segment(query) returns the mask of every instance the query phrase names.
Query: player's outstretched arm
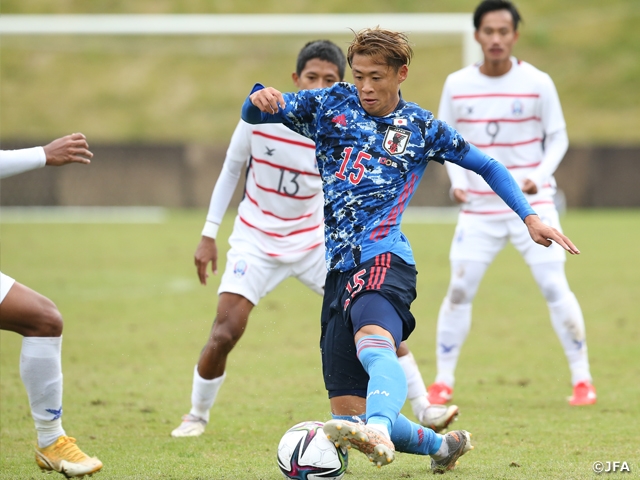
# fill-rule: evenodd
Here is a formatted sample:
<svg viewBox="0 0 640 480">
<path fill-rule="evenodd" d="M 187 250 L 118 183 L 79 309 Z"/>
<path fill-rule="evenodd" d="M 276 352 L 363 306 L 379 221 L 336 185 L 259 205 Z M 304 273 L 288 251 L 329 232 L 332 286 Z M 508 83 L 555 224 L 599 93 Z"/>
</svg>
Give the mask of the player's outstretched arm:
<svg viewBox="0 0 640 480">
<path fill-rule="evenodd" d="M 46 155 L 46 165 L 57 166 L 61 166 L 70 163 L 78 163 L 89 164 L 93 154 L 90 150 L 85 136 L 81 133 L 73 133 L 73 134 L 62 137 L 55 140 L 43 147 Z"/>
<path fill-rule="evenodd" d="M 552 241 L 556 242 L 571 254 L 580 254 L 579 250 L 572 242 L 569 238 L 560 232 L 558 230 L 543 223 L 537 215 L 528 215 L 524 221 L 529 231 L 531 238 L 537 243 L 546 247 L 550 246 Z"/>
<path fill-rule="evenodd" d="M 199 280 L 202 285 L 206 285 L 208 276 L 207 269 L 209 263 L 211 263 L 211 271 L 215 274 L 217 274 L 217 262 L 218 254 L 216 242 L 214 238 L 208 237 L 203 235 L 194 255 L 194 263 L 196 267 Z"/>
<path fill-rule="evenodd" d="M 256 84 L 242 106 L 241 117 L 244 121 L 251 124 L 270 123 L 278 123 L 276 116 L 285 106 L 285 101 L 281 92 L 271 87 L 264 87 L 260 84 Z"/>
<path fill-rule="evenodd" d="M 284 97 L 280 91 L 272 87 L 267 87 L 252 93 L 249 97 L 252 104 L 258 108 L 261 112 L 273 114 L 277 113 L 279 109 L 285 105 Z"/>
</svg>

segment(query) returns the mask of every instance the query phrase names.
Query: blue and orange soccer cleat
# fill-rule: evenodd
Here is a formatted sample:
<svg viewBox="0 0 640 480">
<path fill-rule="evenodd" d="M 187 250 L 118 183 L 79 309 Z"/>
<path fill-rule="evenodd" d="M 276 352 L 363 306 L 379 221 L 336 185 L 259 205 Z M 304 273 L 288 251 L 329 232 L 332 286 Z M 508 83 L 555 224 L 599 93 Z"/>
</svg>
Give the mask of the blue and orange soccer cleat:
<svg viewBox="0 0 640 480">
<path fill-rule="evenodd" d="M 443 442 L 446 442 L 448 448 L 448 452 L 444 457 L 436 458 L 433 454 L 431 457 L 431 469 L 434 474 L 442 474 L 449 470 L 453 470 L 458 463 L 458 458 L 474 448 L 471 444 L 470 438 L 471 434 L 464 430 L 448 432 L 443 438 Z"/>
</svg>

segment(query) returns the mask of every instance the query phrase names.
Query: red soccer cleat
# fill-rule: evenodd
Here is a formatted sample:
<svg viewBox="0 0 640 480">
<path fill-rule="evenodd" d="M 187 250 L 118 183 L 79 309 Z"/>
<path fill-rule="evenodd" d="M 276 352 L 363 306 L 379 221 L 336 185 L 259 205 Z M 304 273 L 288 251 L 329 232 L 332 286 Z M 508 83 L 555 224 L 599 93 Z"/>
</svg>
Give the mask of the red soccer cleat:
<svg viewBox="0 0 640 480">
<path fill-rule="evenodd" d="M 573 395 L 568 398 L 569 404 L 573 406 L 588 405 L 595 404 L 597 399 L 596 391 L 594 386 L 590 382 L 586 381 L 583 381 L 576 384 L 573 389 Z"/>
<path fill-rule="evenodd" d="M 427 397 L 429 402 L 433 405 L 442 405 L 448 403 L 452 398 L 452 388 L 442 382 L 436 382 L 428 387 L 428 393 Z"/>
</svg>

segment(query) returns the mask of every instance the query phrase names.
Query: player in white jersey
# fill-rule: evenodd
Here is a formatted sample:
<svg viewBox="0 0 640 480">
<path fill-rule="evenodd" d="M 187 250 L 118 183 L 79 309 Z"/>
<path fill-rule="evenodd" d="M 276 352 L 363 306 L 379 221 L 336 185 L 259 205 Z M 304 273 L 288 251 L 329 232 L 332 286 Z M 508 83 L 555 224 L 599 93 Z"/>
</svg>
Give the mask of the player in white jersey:
<svg viewBox="0 0 640 480">
<path fill-rule="evenodd" d="M 295 277 L 318 294 L 323 295 L 326 273 L 323 214 L 324 202 L 321 179 L 316 165 L 315 143 L 280 124 L 252 125 L 240 120 L 232 137 L 223 166 L 212 195 L 208 215 L 195 256 L 195 263 L 200 282 L 206 286 L 208 264 L 216 273 L 218 256 L 215 237 L 243 169 L 248 164 L 244 196 L 235 219 L 226 266 L 218 291 L 219 299 L 216 316 L 210 335 L 193 373 L 192 407 L 179 426 L 171 432 L 174 437 L 198 436 L 203 433 L 218 392 L 224 380 L 227 357 L 244 332 L 250 313 L 259 300 L 288 277 Z M 304 46 L 298 57 L 296 71 L 292 76 L 297 89 L 326 88 L 343 79 L 347 60 L 340 48 L 328 41 L 313 41 Z M 426 388 L 412 354 L 403 342 L 398 351 L 408 382 L 410 400 L 414 413 L 422 424 L 437 430 L 444 429 L 458 414 L 458 407 L 429 406 Z"/>
<path fill-rule="evenodd" d="M 566 127 L 556 89 L 550 77 L 531 65 L 511 56 L 512 49 L 518 38 L 519 13 L 510 2 L 501 0 L 486 0 L 479 5 L 474 13 L 475 37 L 483 49 L 484 61 L 449 75 L 443 89 L 438 116 L 454 127 L 470 142 L 505 165 L 520 185 L 528 200 L 544 222 L 560 230 L 558 215 L 553 198 L 557 188 L 553 175 L 568 147 Z M 462 205 L 450 253 L 451 277 L 448 291 L 439 311 L 436 344 L 438 371 L 435 381 L 429 388 L 429 401 L 444 404 L 452 398 L 455 369 L 462 345 L 470 329 L 472 302 L 485 271 L 498 253 L 510 240 L 526 261 L 547 303 L 552 323 L 566 354 L 572 375 L 573 394 L 569 399 L 570 405 L 585 405 L 595 403 L 596 395 L 590 374 L 583 316 L 576 297 L 569 288 L 564 269 L 565 253 L 557 243 L 547 248 L 532 242 L 523 223 L 489 187 L 480 176 L 447 163 L 453 199 Z"/>
<path fill-rule="evenodd" d="M 77 447 L 75 439 L 67 436 L 62 426 L 62 392 L 61 347 L 63 324 L 61 315 L 54 303 L 49 299 L 0 272 L 0 329 L 15 332 L 23 336 L 20 360 L 20 373 L 27 392 L 37 434 L 36 461 L 42 470 L 60 472 L 68 478 L 79 477 L 96 472 L 103 466 L 99 459 L 89 457 Z M 0 179 L 47 165 L 58 166 L 74 163 L 88 164 L 93 155 L 88 149 L 88 145 L 83 134 L 77 133 L 54 140 L 46 146 L 17 150 L 0 150 Z"/>
</svg>

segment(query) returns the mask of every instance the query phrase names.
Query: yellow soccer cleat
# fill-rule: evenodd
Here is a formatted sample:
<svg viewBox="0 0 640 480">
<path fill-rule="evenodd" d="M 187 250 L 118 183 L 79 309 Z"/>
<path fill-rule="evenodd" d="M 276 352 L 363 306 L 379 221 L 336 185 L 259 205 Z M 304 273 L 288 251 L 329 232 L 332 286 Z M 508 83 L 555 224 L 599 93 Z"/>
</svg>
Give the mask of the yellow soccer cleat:
<svg viewBox="0 0 640 480">
<path fill-rule="evenodd" d="M 43 448 L 36 447 L 36 462 L 43 471 L 55 471 L 64 475 L 68 478 L 79 477 L 99 471 L 103 466 L 102 462 L 98 459 L 94 457 L 90 457 L 80 450 L 76 444 L 76 439 L 68 436 L 61 436 L 52 444 Z"/>
</svg>

